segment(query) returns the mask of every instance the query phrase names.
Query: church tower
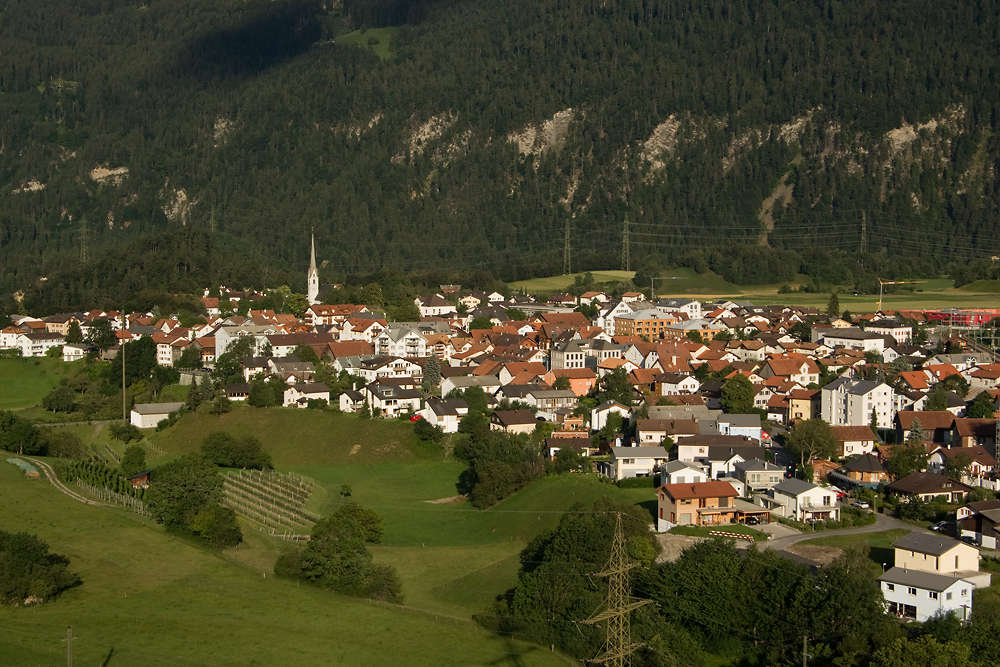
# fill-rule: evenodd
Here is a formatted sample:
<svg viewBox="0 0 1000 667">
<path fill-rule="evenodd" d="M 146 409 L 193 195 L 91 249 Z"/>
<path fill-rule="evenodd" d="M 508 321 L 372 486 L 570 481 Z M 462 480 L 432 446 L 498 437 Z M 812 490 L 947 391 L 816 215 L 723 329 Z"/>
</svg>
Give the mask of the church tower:
<svg viewBox="0 0 1000 667">
<path fill-rule="evenodd" d="M 307 295 L 310 306 L 318 302 L 319 286 L 319 278 L 316 265 L 315 250 L 315 242 L 313 233 L 312 238 L 310 265 L 307 277 Z"/>
</svg>

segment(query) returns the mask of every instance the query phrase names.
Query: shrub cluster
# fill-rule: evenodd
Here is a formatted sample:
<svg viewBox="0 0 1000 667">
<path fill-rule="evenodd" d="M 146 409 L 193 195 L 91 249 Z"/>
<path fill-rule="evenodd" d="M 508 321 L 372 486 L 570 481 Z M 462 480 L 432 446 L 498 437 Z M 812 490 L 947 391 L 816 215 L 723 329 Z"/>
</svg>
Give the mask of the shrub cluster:
<svg viewBox="0 0 1000 667">
<path fill-rule="evenodd" d="M 65 590 L 81 583 L 79 576 L 68 571 L 69 561 L 63 556 L 50 553 L 48 545 L 37 537 L 22 533 L 15 534 L 0 530 L 0 604 L 29 604 L 49 601 Z"/>
</svg>

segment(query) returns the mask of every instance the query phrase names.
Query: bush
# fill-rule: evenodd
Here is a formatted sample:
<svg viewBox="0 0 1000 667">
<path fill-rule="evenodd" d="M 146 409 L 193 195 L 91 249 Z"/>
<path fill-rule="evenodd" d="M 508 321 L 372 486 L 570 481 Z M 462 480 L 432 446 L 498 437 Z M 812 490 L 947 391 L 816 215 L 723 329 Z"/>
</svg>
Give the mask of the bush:
<svg viewBox="0 0 1000 667">
<path fill-rule="evenodd" d="M 414 431 L 418 438 L 438 444 L 444 439 L 445 434 L 442 428 L 429 422 L 425 419 L 421 418 L 414 423 Z"/>
<path fill-rule="evenodd" d="M 237 438 L 226 432 L 217 431 L 209 434 L 203 441 L 201 447 L 203 455 L 216 465 L 231 468 L 268 469 L 273 467 L 270 455 L 263 449 L 259 440 L 251 435 Z"/>
<path fill-rule="evenodd" d="M 109 433 L 114 439 L 127 443 L 136 440 L 141 440 L 143 436 L 141 432 L 137 427 L 130 423 L 114 421 L 110 423 L 108 427 Z"/>
<path fill-rule="evenodd" d="M 655 488 L 656 477 L 652 476 L 647 476 L 645 477 L 641 477 L 625 478 L 618 481 L 617 484 L 619 488 Z"/>
<path fill-rule="evenodd" d="M 217 548 L 223 548 L 235 546 L 242 541 L 242 534 L 236 518 L 236 514 L 232 509 L 216 504 L 210 504 L 203 508 L 195 517 L 191 525 L 192 531 L 200 536 Z"/>
<path fill-rule="evenodd" d="M 13 534 L 0 530 L 0 603 L 19 605 L 45 602 L 57 596 L 63 591 L 81 583 L 79 576 L 68 571 L 69 561 L 63 556 L 49 553 L 47 543 L 26 533 Z"/>
<path fill-rule="evenodd" d="M 72 432 L 53 428 L 49 428 L 42 432 L 43 451 L 49 456 L 63 458 L 84 459 L 88 457 L 88 452 L 86 447 L 78 436 Z"/>
</svg>

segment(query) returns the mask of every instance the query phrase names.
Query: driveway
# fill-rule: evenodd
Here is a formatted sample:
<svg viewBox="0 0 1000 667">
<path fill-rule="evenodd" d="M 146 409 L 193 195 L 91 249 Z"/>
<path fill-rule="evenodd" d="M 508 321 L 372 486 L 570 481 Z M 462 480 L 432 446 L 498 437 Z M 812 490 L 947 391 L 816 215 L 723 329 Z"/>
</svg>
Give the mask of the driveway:
<svg viewBox="0 0 1000 667">
<path fill-rule="evenodd" d="M 782 536 L 777 536 L 766 543 L 767 548 L 772 548 L 777 551 L 784 552 L 787 548 L 800 541 L 821 537 L 836 535 L 842 535 L 872 533 L 898 529 L 910 531 L 929 532 L 911 524 L 903 522 L 882 514 L 876 514 L 876 522 L 870 525 L 850 528 L 836 529 Z M 796 556 L 795 560 L 801 560 L 800 556 Z"/>
</svg>

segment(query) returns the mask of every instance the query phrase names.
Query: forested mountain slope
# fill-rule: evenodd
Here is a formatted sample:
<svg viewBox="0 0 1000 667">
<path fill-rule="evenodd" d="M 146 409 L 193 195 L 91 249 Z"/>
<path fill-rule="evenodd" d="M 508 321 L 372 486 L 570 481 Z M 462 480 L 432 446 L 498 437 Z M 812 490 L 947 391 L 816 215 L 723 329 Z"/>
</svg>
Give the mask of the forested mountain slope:
<svg viewBox="0 0 1000 667">
<path fill-rule="evenodd" d="M 962 277 L 990 273 L 998 221 L 1000 3 L 945 0 L 698 1 L 690 0 L 385 0 L 338 2 L 244 0 L 0 0 L 0 241 L 5 299 L 17 289 L 42 308 L 63 309 L 90 302 L 85 292 L 112 301 L 148 284 L 180 289 L 215 280 L 242 287 L 304 280 L 310 230 L 315 230 L 323 281 L 380 270 L 488 270 L 507 280 L 562 269 L 565 228 L 569 225 L 574 269 L 619 268 L 627 215 L 633 268 L 658 262 L 712 268 L 736 283 L 775 282 L 802 270 L 823 281 L 871 283 L 875 277 L 962 267 Z M 358 26 L 402 22 L 385 61 L 365 47 L 338 45 L 332 38 Z"/>
</svg>

